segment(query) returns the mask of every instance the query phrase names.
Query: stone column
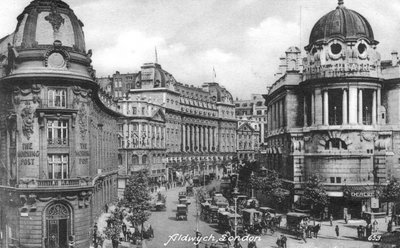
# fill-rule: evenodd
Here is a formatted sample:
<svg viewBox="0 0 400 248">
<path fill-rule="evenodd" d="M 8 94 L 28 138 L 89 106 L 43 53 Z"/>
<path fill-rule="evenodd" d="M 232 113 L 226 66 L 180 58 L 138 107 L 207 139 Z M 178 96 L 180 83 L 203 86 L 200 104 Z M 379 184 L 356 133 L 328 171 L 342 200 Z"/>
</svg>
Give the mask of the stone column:
<svg viewBox="0 0 400 248">
<path fill-rule="evenodd" d="M 315 107 L 314 111 L 315 117 L 315 124 L 318 125 L 323 125 L 323 102 L 321 89 L 317 89 L 319 88 L 315 89 Z"/>
<path fill-rule="evenodd" d="M 357 88 L 352 86 L 350 86 L 349 91 L 349 124 L 357 124 Z"/>
<path fill-rule="evenodd" d="M 329 125 L 329 105 L 328 92 L 326 89 L 323 93 L 323 103 L 324 107 L 323 105 L 324 113 L 324 125 Z"/>
<path fill-rule="evenodd" d="M 194 146 L 195 148 L 195 132 L 194 125 L 190 125 L 190 134 L 191 140 L 190 147 L 190 151 L 194 152 L 195 151 Z"/>
<path fill-rule="evenodd" d="M 204 150 L 204 126 L 201 126 L 199 127 L 200 131 L 199 129 L 200 135 L 200 142 L 199 140 L 200 145 L 199 148 L 200 152 L 203 152 Z"/>
<path fill-rule="evenodd" d="M 375 98 L 377 98 L 376 94 L 377 96 L 377 91 L 373 91 L 372 106 L 372 124 L 375 125 L 376 125 L 377 115 L 377 99 Z"/>
<path fill-rule="evenodd" d="M 347 124 L 348 120 L 347 119 L 347 90 L 345 89 L 343 90 L 342 105 L 342 124 Z"/>
<path fill-rule="evenodd" d="M 304 95 L 303 102 L 303 123 L 304 121 L 303 126 L 306 127 L 307 125 L 307 100 L 306 95 Z M 262 134 L 261 135 L 262 137 Z"/>
<path fill-rule="evenodd" d="M 358 123 L 362 125 L 363 123 L 363 92 L 360 88 L 358 96 Z"/>
<path fill-rule="evenodd" d="M 311 95 L 311 107 L 310 105 L 311 109 L 311 125 L 314 125 L 315 123 L 315 94 L 314 91 Z"/>
<path fill-rule="evenodd" d="M 186 150 L 186 124 L 183 123 L 182 126 L 182 151 L 185 152 Z"/>
<path fill-rule="evenodd" d="M 196 141 L 197 151 L 200 151 L 200 126 L 196 126 Z"/>
<path fill-rule="evenodd" d="M 205 143 L 204 148 L 205 146 L 205 152 L 208 152 L 209 150 L 209 138 L 208 134 L 209 136 L 208 126 L 206 126 L 205 129 Z"/>
<path fill-rule="evenodd" d="M 219 141 L 218 136 L 219 130 L 216 126 L 214 129 L 214 143 L 215 151 L 218 152 L 219 152 Z"/>
</svg>

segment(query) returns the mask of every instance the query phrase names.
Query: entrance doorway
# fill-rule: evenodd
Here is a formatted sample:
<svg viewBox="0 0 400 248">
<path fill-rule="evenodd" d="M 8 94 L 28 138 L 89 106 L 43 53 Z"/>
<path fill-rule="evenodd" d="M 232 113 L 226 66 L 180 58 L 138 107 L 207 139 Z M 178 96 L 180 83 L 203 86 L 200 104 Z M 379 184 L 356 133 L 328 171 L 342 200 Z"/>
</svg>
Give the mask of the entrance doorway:
<svg viewBox="0 0 400 248">
<path fill-rule="evenodd" d="M 68 248 L 68 238 L 71 234 L 71 217 L 69 209 L 66 205 L 60 203 L 56 203 L 48 208 L 46 212 L 47 242 L 47 248 Z"/>
</svg>

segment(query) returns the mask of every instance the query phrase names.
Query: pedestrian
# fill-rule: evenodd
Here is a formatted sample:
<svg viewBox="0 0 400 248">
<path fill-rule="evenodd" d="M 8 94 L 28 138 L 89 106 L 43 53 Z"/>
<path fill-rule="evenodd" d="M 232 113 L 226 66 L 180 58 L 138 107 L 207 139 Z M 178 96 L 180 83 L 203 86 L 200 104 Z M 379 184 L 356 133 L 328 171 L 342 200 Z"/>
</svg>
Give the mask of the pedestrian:
<svg viewBox="0 0 400 248">
<path fill-rule="evenodd" d="M 375 219 L 373 223 L 373 231 L 374 233 L 378 231 L 378 221 Z"/>
<path fill-rule="evenodd" d="M 336 225 L 335 230 L 336 236 L 339 237 L 339 229 L 338 225 Z"/>
<path fill-rule="evenodd" d="M 282 234 L 281 236 L 281 240 L 282 248 L 287 248 L 287 237 L 286 236 Z"/>
<path fill-rule="evenodd" d="M 108 208 L 109 210 L 108 204 L 105 204 L 105 212 L 108 213 Z"/>
<path fill-rule="evenodd" d="M 281 237 L 278 236 L 276 243 L 278 247 L 278 248 L 282 248 L 283 246 L 282 247 L 282 242 Z"/>
<path fill-rule="evenodd" d="M 302 227 L 302 239 L 303 239 L 305 243 L 307 243 L 306 238 L 306 231 L 305 227 Z"/>
<path fill-rule="evenodd" d="M 234 247 L 235 248 L 243 248 L 243 247 L 240 243 L 238 239 L 235 238 Z"/>
<path fill-rule="evenodd" d="M 331 213 L 330 218 L 330 226 L 333 226 L 333 217 Z"/>
<path fill-rule="evenodd" d="M 361 233 L 362 231 L 362 227 L 360 224 L 357 228 L 357 235 L 358 239 L 361 239 L 362 235 Z"/>
<path fill-rule="evenodd" d="M 124 241 L 128 240 L 127 239 L 127 227 L 124 221 L 122 224 L 122 230 L 124 238 Z"/>
<path fill-rule="evenodd" d="M 344 216 L 345 223 L 348 224 L 348 217 L 346 213 Z"/>
<path fill-rule="evenodd" d="M 388 224 L 387 230 L 388 232 L 392 232 L 392 221 L 390 220 Z"/>
<path fill-rule="evenodd" d="M 320 224 L 316 224 L 318 225 L 314 226 L 314 231 L 313 229 L 314 233 L 314 237 L 317 238 L 318 238 L 318 234 L 321 228 L 321 225 Z"/>
<path fill-rule="evenodd" d="M 93 229 L 93 242 L 95 247 L 97 248 L 97 229 L 98 231 L 97 223 L 95 223 Z"/>
</svg>

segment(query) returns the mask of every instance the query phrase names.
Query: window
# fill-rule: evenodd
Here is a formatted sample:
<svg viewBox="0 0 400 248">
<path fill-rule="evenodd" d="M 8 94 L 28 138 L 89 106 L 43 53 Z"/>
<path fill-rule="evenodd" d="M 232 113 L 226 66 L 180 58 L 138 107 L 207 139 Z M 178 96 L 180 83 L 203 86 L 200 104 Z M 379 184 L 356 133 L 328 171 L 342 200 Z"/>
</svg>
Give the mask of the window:
<svg viewBox="0 0 400 248">
<path fill-rule="evenodd" d="M 137 114 L 137 107 L 132 107 L 132 114 L 135 115 Z"/>
<path fill-rule="evenodd" d="M 335 177 L 330 177 L 330 183 L 335 183 Z"/>
<path fill-rule="evenodd" d="M 336 183 L 341 183 L 341 177 L 336 177 Z"/>
<path fill-rule="evenodd" d="M 342 50 L 342 46 L 339 44 L 332 44 L 331 47 L 331 52 L 335 55 L 339 54 Z"/>
<path fill-rule="evenodd" d="M 332 150 L 336 149 L 343 150 L 347 150 L 347 144 L 342 140 L 338 138 L 333 138 L 326 142 L 325 147 L 326 150 L 332 149 Z"/>
<path fill-rule="evenodd" d="M 257 110 L 257 115 L 262 115 L 262 111 L 261 110 Z"/>
<path fill-rule="evenodd" d="M 66 106 L 66 89 L 49 89 L 48 94 L 48 106 L 51 107 L 56 107 L 65 108 Z"/>
<path fill-rule="evenodd" d="M 139 157 L 136 155 L 132 155 L 132 164 L 135 165 L 139 164 Z"/>
<path fill-rule="evenodd" d="M 66 120 L 48 120 L 47 125 L 47 135 L 48 145 L 53 146 L 67 146 L 68 144 L 68 121 Z"/>
<path fill-rule="evenodd" d="M 69 178 L 69 172 L 68 155 L 66 154 L 51 154 L 49 155 L 48 156 L 48 178 L 51 179 L 64 179 Z"/>
<path fill-rule="evenodd" d="M 142 158 L 142 164 L 147 164 L 148 158 L 147 160 L 147 155 L 143 155 Z"/>
</svg>

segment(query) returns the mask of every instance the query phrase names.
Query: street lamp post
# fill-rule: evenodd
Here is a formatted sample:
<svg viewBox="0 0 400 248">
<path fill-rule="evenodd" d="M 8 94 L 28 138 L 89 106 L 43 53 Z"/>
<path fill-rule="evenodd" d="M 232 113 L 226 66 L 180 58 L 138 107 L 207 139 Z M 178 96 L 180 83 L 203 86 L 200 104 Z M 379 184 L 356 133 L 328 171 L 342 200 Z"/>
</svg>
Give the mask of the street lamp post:
<svg viewBox="0 0 400 248">
<path fill-rule="evenodd" d="M 233 194 L 235 206 L 235 216 L 234 221 L 235 219 L 234 225 L 235 239 L 237 236 L 237 197 L 239 193 L 238 190 L 237 186 L 236 188 L 235 186 Z"/>
</svg>

